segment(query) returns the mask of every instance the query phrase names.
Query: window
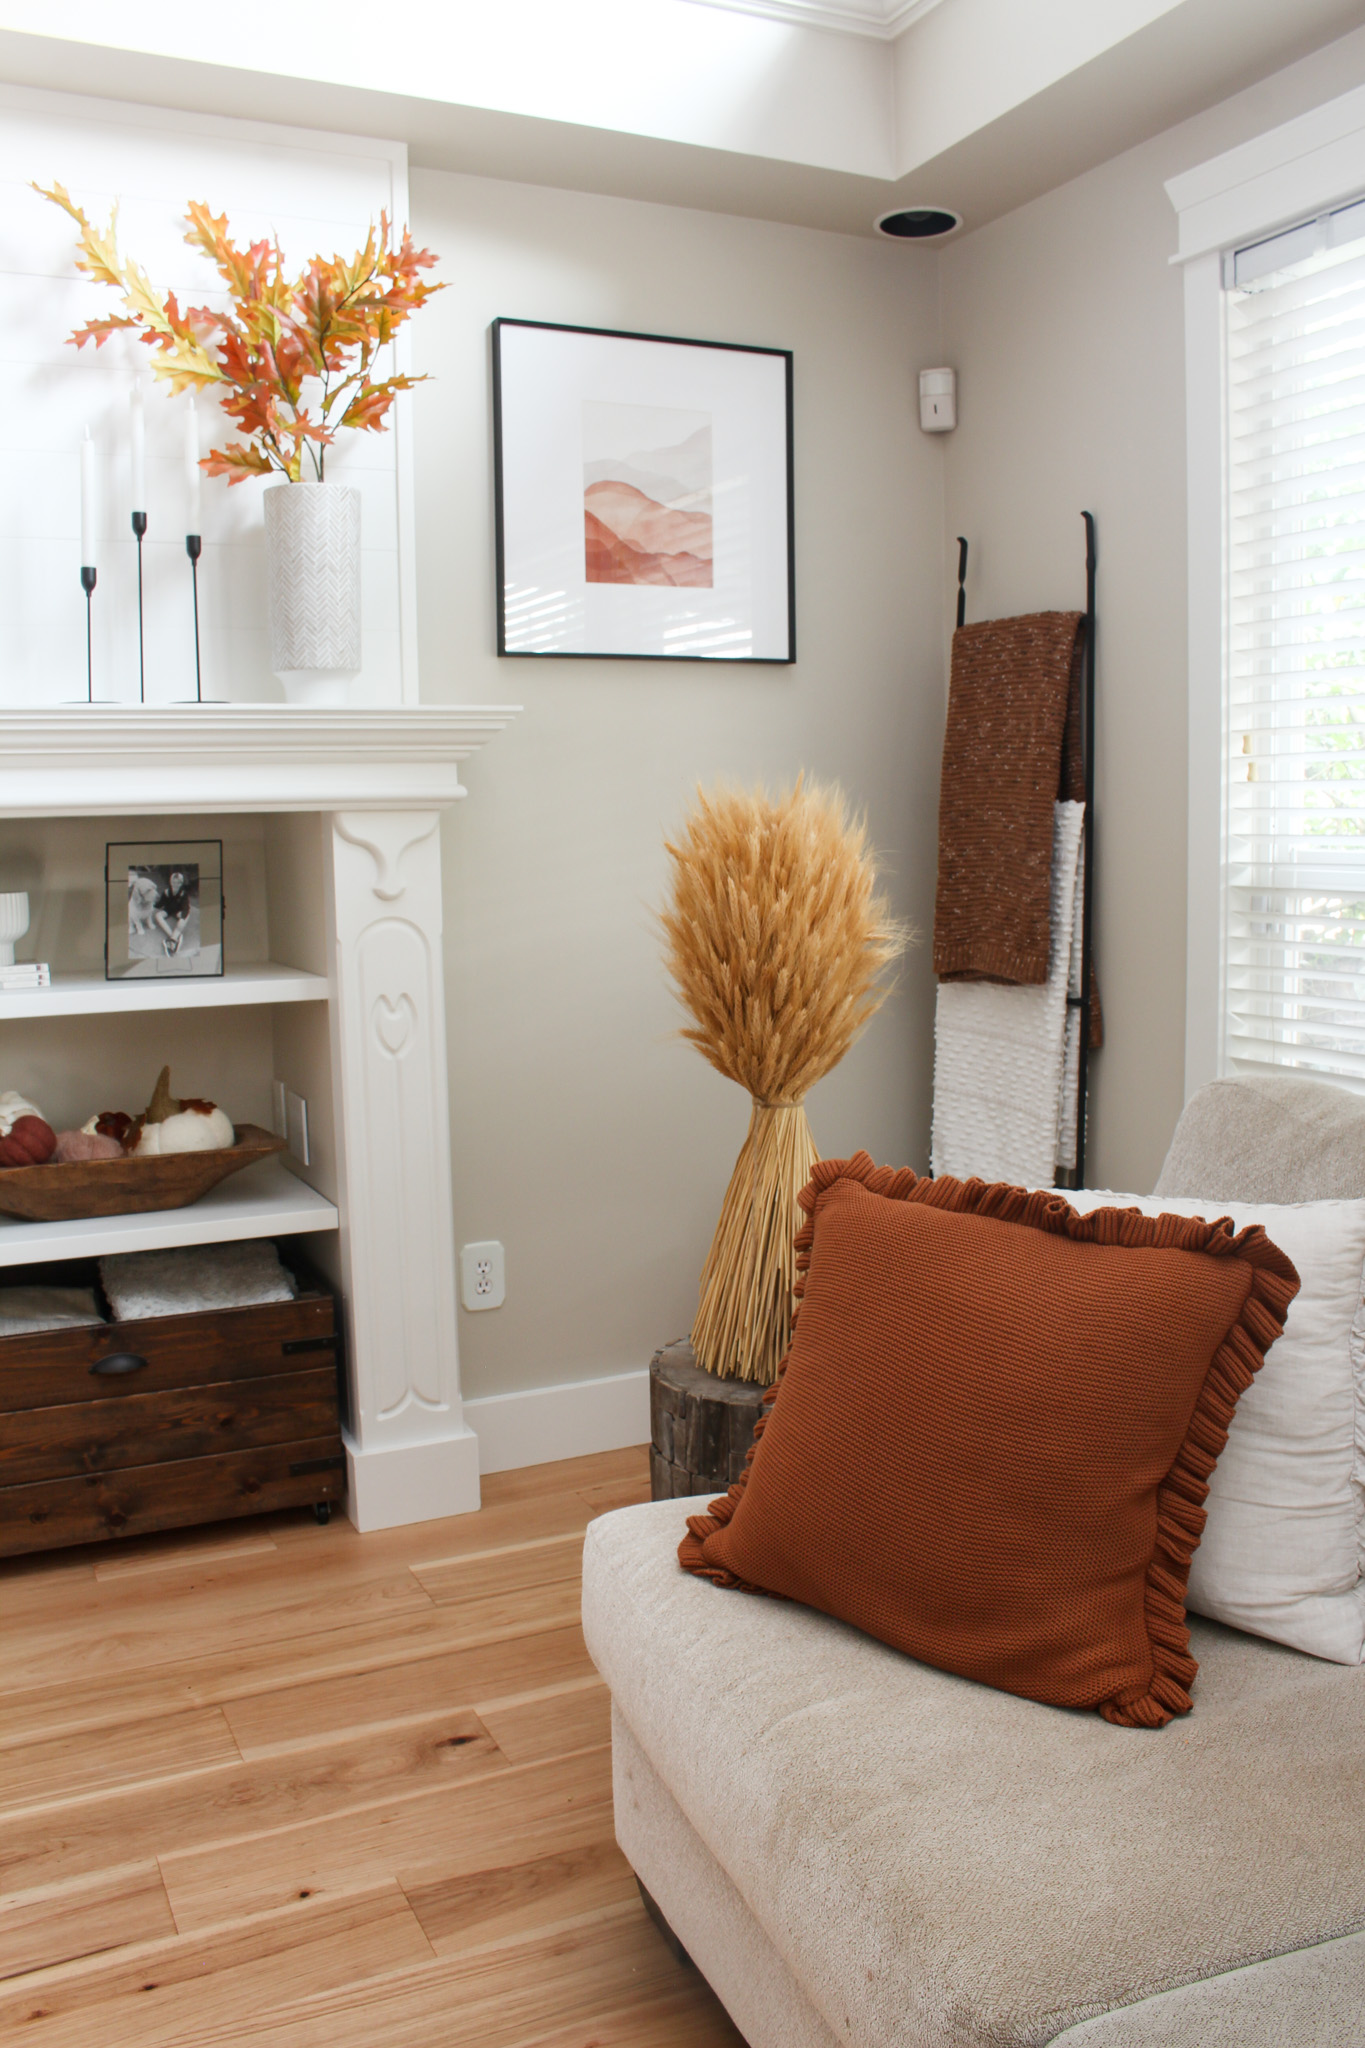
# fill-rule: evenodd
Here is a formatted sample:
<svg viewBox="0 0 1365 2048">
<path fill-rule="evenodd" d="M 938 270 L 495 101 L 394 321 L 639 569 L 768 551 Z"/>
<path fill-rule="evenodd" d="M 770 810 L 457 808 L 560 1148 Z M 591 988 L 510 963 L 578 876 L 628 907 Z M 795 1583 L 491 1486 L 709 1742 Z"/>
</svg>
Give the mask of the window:
<svg viewBox="0 0 1365 2048">
<path fill-rule="evenodd" d="M 1222 958 L 1218 1067 L 1224 1074 L 1284 1067 L 1317 1070 L 1365 1089 L 1365 204 L 1359 202 L 1238 250 L 1223 262 L 1226 359 L 1225 394 Z"/>
</svg>

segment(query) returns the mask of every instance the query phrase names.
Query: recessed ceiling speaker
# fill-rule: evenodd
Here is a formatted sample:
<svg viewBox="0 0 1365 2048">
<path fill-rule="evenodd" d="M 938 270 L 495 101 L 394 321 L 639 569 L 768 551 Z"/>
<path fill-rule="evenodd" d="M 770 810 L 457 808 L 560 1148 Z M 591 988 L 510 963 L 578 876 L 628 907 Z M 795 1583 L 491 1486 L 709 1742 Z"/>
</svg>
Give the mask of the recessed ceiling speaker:
<svg viewBox="0 0 1365 2048">
<path fill-rule="evenodd" d="M 878 231 L 891 238 L 913 240 L 937 238 L 950 233 L 961 225 L 961 215 L 943 208 L 921 207 L 894 210 L 881 216 L 876 223 Z"/>
</svg>

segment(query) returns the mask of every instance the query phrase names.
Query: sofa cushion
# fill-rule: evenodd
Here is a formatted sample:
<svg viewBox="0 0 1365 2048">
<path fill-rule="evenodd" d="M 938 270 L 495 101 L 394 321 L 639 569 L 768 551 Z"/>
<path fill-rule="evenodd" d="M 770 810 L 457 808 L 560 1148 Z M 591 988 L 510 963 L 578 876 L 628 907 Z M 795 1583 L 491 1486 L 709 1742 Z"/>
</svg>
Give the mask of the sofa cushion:
<svg viewBox="0 0 1365 2048">
<path fill-rule="evenodd" d="M 1154 1728 L 1191 1706 L 1183 1595 L 1211 1473 L 1240 1391 L 1250 1385 L 1299 1285 L 1292 1265 L 1261 1230 L 1111 1211 L 1080 1218 L 1061 1196 L 881 1169 L 864 1155 L 817 1164 L 800 1200 L 809 1220 L 796 1239 L 803 1297 L 779 1389 L 746 1471 L 705 1517 L 692 1517 L 679 1561 L 721 1584 L 778 1593 L 830 1612 L 931 1663 L 1055 1705 L 1095 1707 L 1123 1726 Z"/>
<path fill-rule="evenodd" d="M 1365 1304 L 1362 1300 L 1362 1268 L 1365 1264 L 1365 1200 L 1243 1204 L 1087 1190 L 1066 1196 L 1076 1209 L 1137 1205 L 1146 1215 L 1227 1216 L 1237 1231 L 1259 1222 L 1294 1264 L 1302 1285 L 1288 1312 L 1284 1333 L 1270 1348 L 1261 1371 L 1241 1396 L 1210 1483 L 1206 1526 L 1190 1566 L 1188 1609 L 1344 1663 L 1365 1662 Z"/>
<path fill-rule="evenodd" d="M 1216 1080 L 1195 1091 L 1182 1113 L 1154 1190 L 1159 1195 L 1187 1196 L 1227 1201 L 1287 1203 L 1365 1197 L 1365 1100 L 1346 1089 L 1296 1073 L 1234 1076 Z"/>
<path fill-rule="evenodd" d="M 606 1514 L 589 1527 L 584 1560 L 584 1624 L 591 1653 L 651 1764 L 839 2041 L 863 2048 L 1038 2048 L 1069 2026 L 1172 1987 L 1365 1928 L 1365 1674 L 1195 1620 L 1198 1713 L 1140 1741 L 1093 1715 L 1060 1712 L 925 1666 L 808 1607 L 736 1598 L 676 1568 L 677 1501 Z"/>
</svg>

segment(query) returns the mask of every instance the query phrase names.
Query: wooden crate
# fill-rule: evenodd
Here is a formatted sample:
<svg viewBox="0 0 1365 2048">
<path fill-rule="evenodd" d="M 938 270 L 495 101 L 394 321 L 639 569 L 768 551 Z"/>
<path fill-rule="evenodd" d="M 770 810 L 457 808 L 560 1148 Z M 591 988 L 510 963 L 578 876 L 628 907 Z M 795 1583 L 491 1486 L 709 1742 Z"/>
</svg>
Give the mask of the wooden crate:
<svg viewBox="0 0 1365 2048">
<path fill-rule="evenodd" d="M 61 1547 L 300 1505 L 312 1505 L 321 1513 L 345 1494 L 345 1461 L 339 1421 L 336 1312 L 332 1294 L 311 1274 L 290 1302 L 0 1338 L 0 1555 Z M 64 1268 L 62 1283 L 94 1280 Z"/>
</svg>

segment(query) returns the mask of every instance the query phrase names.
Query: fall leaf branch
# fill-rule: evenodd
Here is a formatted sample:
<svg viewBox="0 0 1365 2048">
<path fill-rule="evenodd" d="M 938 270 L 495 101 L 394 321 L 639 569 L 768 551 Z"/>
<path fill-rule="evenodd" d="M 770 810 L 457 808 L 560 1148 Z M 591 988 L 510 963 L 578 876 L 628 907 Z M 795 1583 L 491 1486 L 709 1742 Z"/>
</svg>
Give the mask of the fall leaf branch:
<svg viewBox="0 0 1365 2048">
<path fill-rule="evenodd" d="M 396 395 L 426 380 L 400 372 L 379 380 L 370 375 L 380 351 L 443 284 L 426 282 L 420 274 L 437 262 L 433 251 L 415 249 L 407 227 L 396 247 L 386 211 L 352 258 L 314 256 L 295 279 L 287 275 L 278 238 L 239 247 L 230 240 L 227 215 L 215 216 L 204 202 L 189 202 L 185 241 L 210 260 L 225 288 L 230 310 L 179 306 L 174 293 L 158 294 L 143 269 L 118 253 L 116 203 L 106 230 L 95 226 L 62 185 L 33 188 L 77 222 L 77 270 L 119 293 L 124 311 L 88 321 L 68 337 L 78 348 L 92 340 L 98 349 L 115 331 L 134 330 L 152 352 L 151 370 L 174 391 L 211 388 L 243 437 L 204 457 L 200 467 L 233 483 L 275 470 L 297 483 L 306 457 L 319 481 L 324 479 L 326 451 L 341 430 L 384 431 Z M 312 407 L 304 400 L 310 378 L 322 387 Z"/>
</svg>

